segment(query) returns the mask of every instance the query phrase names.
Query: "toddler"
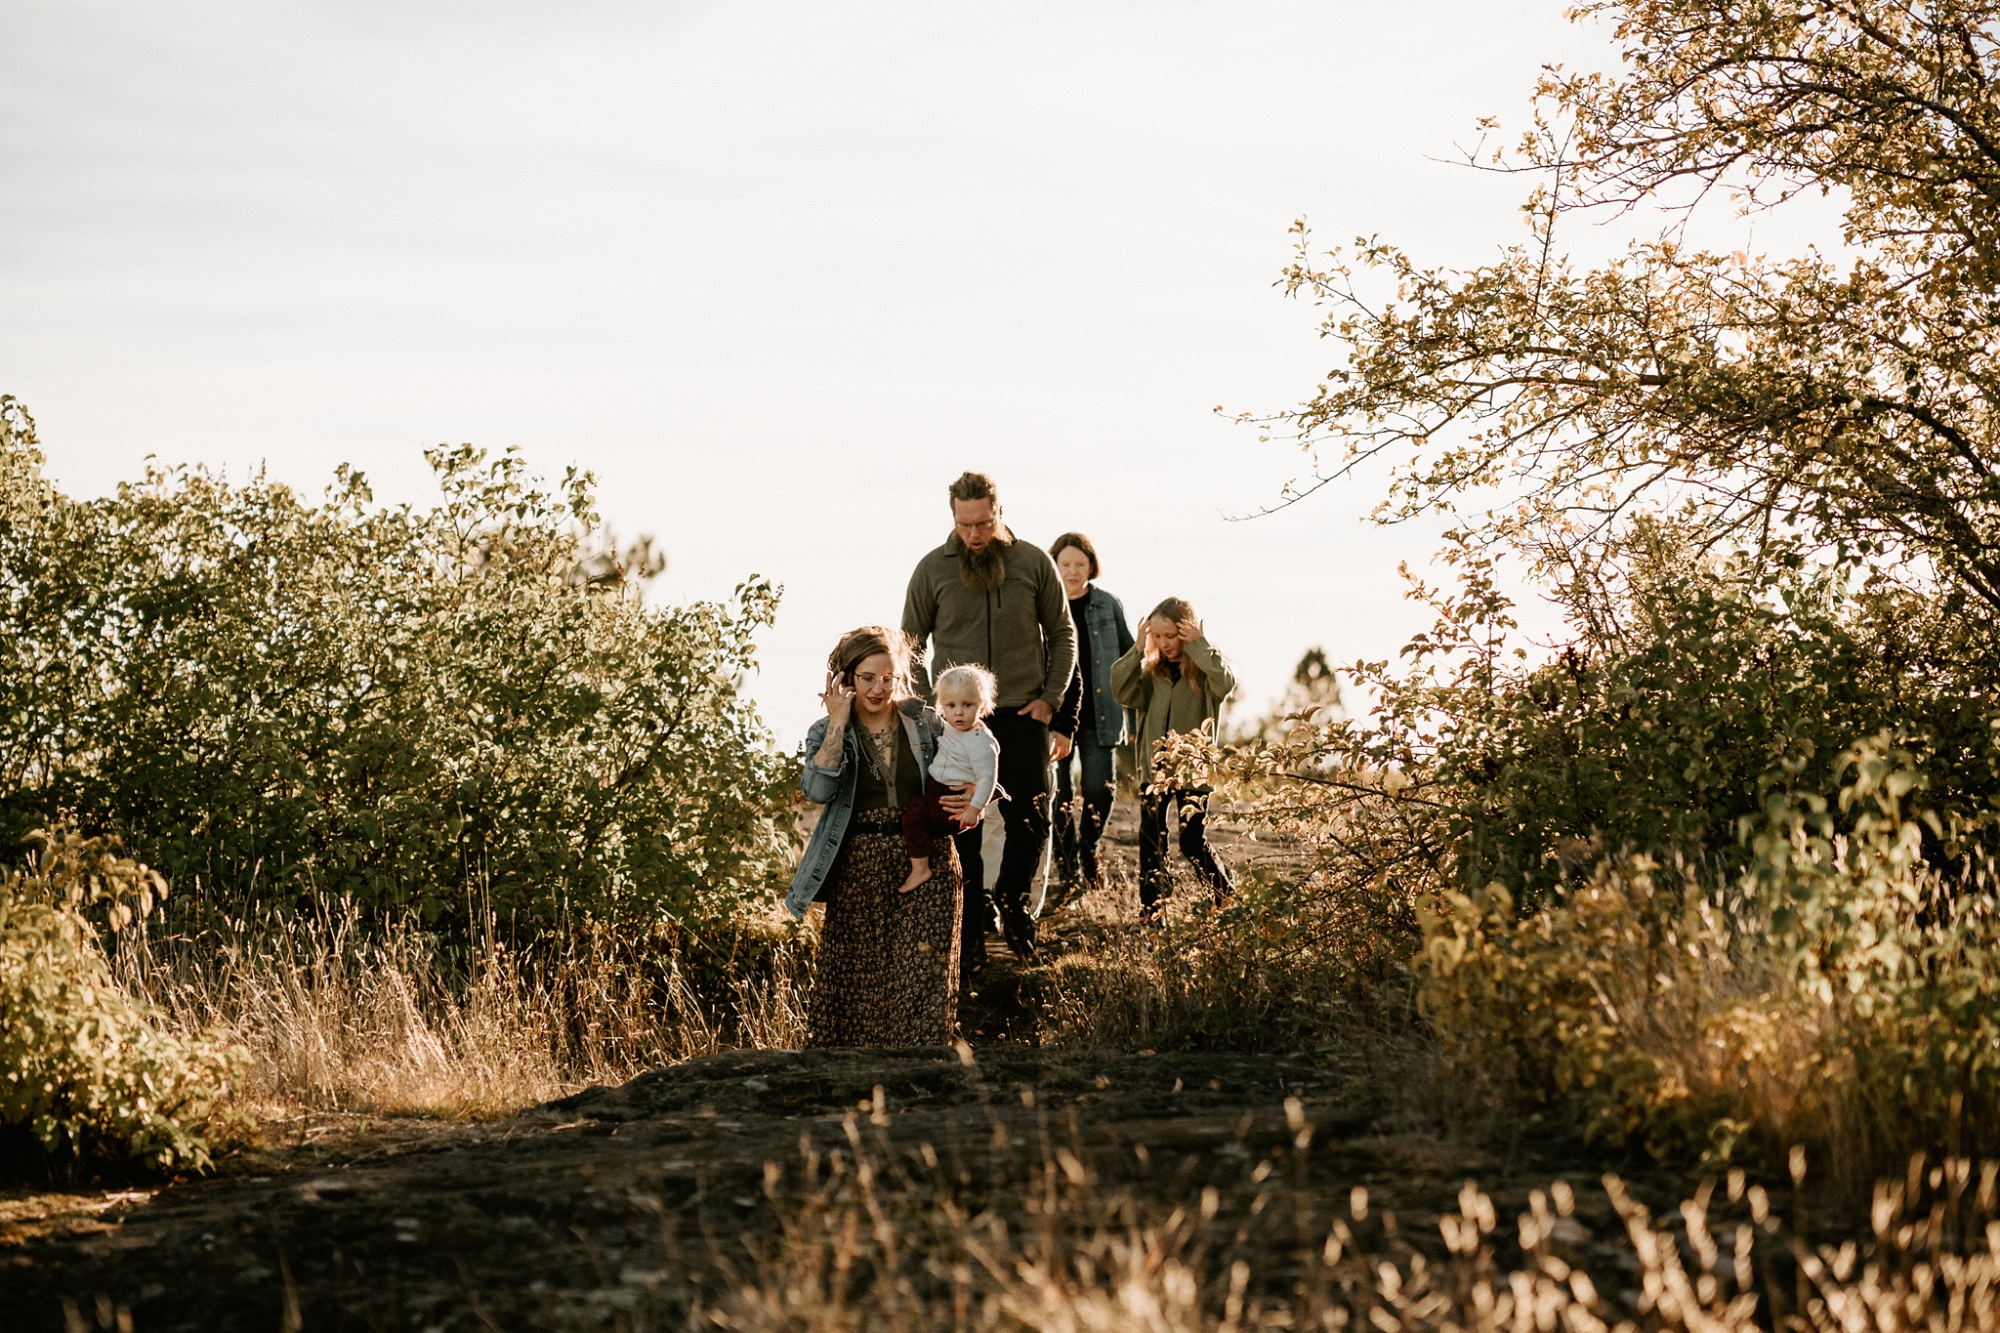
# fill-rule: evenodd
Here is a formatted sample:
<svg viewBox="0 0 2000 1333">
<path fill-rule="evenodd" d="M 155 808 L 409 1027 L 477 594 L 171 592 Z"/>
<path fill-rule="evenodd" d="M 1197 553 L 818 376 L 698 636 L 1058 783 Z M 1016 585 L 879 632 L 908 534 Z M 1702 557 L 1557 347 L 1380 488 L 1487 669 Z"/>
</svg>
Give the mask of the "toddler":
<svg viewBox="0 0 2000 1333">
<path fill-rule="evenodd" d="M 910 893 L 931 879 L 929 855 L 933 839 L 976 826 L 980 812 L 1000 794 L 997 782 L 999 743 L 980 720 L 994 709 L 997 687 L 993 673 L 979 666 L 964 665 L 947 668 L 935 681 L 935 703 L 946 724 L 928 772 L 924 796 L 906 807 L 902 816 L 903 839 L 913 868 L 899 892 Z M 939 799 L 968 783 L 974 786 L 964 814 L 953 816 L 942 809 Z"/>
</svg>

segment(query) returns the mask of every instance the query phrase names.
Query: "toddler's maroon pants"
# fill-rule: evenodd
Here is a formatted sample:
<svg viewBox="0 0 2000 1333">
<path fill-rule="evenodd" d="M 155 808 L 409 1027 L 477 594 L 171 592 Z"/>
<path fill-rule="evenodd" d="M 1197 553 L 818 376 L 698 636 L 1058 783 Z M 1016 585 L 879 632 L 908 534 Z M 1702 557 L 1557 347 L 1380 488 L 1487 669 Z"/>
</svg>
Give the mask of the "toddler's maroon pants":
<svg viewBox="0 0 2000 1333">
<path fill-rule="evenodd" d="M 902 832 L 908 856 L 913 859 L 929 858 L 933 839 L 947 837 L 960 831 L 957 819 L 945 811 L 939 802 L 941 795 L 952 794 L 954 789 L 946 786 L 933 777 L 927 776 L 924 796 L 906 806 L 902 815 Z"/>
</svg>

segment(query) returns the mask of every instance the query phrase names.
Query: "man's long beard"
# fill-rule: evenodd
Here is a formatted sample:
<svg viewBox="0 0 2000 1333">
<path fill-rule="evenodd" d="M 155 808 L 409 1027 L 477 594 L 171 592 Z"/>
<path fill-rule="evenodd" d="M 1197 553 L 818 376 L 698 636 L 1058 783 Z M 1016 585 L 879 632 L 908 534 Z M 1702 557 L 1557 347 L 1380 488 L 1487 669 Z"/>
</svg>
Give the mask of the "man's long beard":
<svg viewBox="0 0 2000 1333">
<path fill-rule="evenodd" d="M 1007 577 L 1003 543 L 997 537 L 976 553 L 961 543 L 959 557 L 959 575 L 965 587 L 977 593 L 988 593 L 1001 587 Z"/>
</svg>

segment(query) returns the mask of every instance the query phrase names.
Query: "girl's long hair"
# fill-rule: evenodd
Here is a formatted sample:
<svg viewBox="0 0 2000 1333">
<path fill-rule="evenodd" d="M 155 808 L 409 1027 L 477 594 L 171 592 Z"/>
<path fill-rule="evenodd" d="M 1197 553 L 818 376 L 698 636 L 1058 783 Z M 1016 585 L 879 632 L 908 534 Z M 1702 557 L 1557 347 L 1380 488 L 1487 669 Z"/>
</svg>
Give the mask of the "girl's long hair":
<svg viewBox="0 0 2000 1333">
<path fill-rule="evenodd" d="M 1191 603 L 1179 597 L 1169 597 L 1161 602 L 1147 617 L 1148 622 L 1153 618 L 1165 618 L 1172 622 L 1195 619 L 1196 613 Z M 1163 679 L 1171 680 L 1150 634 L 1143 660 L 1144 670 Z M 1192 659 L 1184 655 L 1179 665 L 1183 677 L 1198 694 L 1203 692 L 1203 676 Z"/>
</svg>

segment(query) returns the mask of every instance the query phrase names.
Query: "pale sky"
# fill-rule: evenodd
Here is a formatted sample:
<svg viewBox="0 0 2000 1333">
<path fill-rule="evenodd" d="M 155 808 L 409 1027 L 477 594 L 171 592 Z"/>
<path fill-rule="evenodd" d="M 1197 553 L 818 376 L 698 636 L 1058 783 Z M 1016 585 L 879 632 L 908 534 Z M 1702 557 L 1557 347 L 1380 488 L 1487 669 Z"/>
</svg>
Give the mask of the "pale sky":
<svg viewBox="0 0 2000 1333">
<path fill-rule="evenodd" d="M 1299 456 L 1212 412 L 1277 410 L 1305 398 L 1331 362 L 1311 309 L 1275 291 L 1296 216 L 1328 243 L 1376 233 L 1439 263 L 1474 264 L 1519 238 L 1522 184 L 1444 163 L 1487 113 L 1519 127 L 1541 62 L 1605 63 L 1602 32 L 1562 22 L 1563 1 L 1062 4 L 184 3 L 0 2 L 0 384 L 34 411 L 59 485 L 98 494 L 159 459 L 270 473 L 316 496 L 343 460 L 363 468 L 385 502 L 433 497 L 420 450 L 439 441 L 518 446 L 551 476 L 573 461 L 595 471 L 614 527 L 657 534 L 671 562 L 659 594 L 669 601 L 723 595 L 753 571 L 786 587 L 751 691 L 787 749 L 816 714 L 821 660 L 841 630 L 898 617 L 910 566 L 948 531 L 945 484 L 967 466 L 995 474 L 1016 533 L 1040 544 L 1073 527 L 1097 540 L 1110 588 L 1136 617 L 1167 594 L 1191 598 L 1244 680 L 1239 706 L 1260 712 L 1311 644 L 1341 660 L 1390 656 L 1425 617 L 1403 600 L 1396 564 L 1427 561 L 1437 529 L 1377 529 L 1362 522 L 1378 488 L 1347 484 L 1270 519 L 1229 522 L 1275 500 Z"/>
</svg>

